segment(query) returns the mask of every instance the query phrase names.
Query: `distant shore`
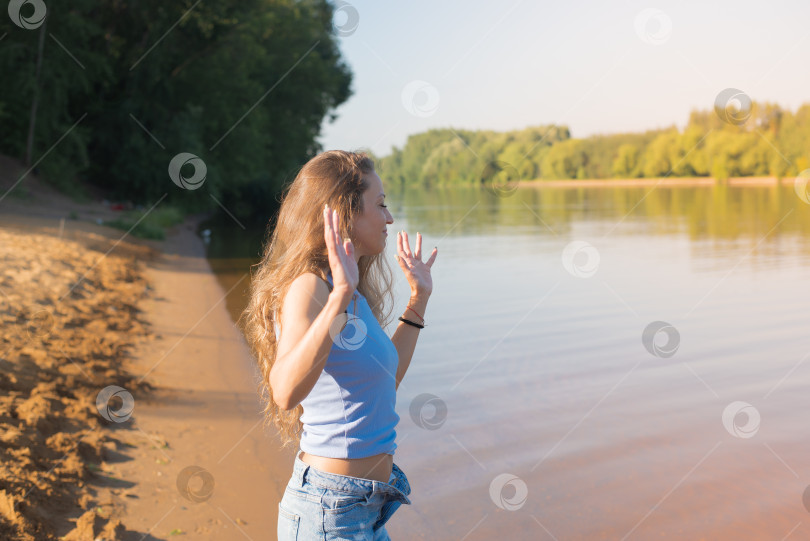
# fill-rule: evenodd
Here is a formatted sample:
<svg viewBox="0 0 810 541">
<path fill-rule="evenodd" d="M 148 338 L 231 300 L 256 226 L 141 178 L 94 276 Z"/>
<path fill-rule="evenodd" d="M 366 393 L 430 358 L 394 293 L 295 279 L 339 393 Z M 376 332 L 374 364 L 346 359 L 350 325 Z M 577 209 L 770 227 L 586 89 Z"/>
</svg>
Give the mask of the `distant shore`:
<svg viewBox="0 0 810 541">
<path fill-rule="evenodd" d="M 552 180 L 537 179 L 531 180 L 520 180 L 520 186 L 559 188 L 608 187 L 636 187 L 657 186 L 662 187 L 676 186 L 680 187 L 726 185 L 733 186 L 777 186 L 780 182 L 774 177 L 733 177 L 725 181 L 719 181 L 711 177 L 664 177 L 660 178 L 610 179 L 586 179 Z M 781 181 L 781 185 L 789 185 L 794 181 L 790 178 L 786 178 Z"/>
</svg>

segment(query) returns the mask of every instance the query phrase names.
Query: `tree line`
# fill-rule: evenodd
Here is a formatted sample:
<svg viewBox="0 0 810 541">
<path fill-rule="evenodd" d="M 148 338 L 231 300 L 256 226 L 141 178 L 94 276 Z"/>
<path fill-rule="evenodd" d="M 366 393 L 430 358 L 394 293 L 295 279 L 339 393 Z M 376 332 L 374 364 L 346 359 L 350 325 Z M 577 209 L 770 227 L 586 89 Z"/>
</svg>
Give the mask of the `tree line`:
<svg viewBox="0 0 810 541">
<path fill-rule="evenodd" d="M 124 3 L 117 0 L 77 0 L 67 3 L 46 1 L 23 4 L 20 25 L 7 16 L 0 25 L 0 69 L 4 75 L 0 104 L 0 152 L 17 157 L 50 182 L 69 191 L 76 178 L 103 188 L 113 198 L 151 206 L 168 192 L 167 203 L 191 211 L 209 210 L 220 203 L 241 219 L 268 214 L 283 183 L 319 148 L 316 141 L 323 119 L 350 96 L 351 72 L 341 57 L 333 21 L 334 6 L 325 0 L 221 0 L 217 2 L 142 0 Z M 182 177 L 204 174 L 204 190 L 179 189 L 170 179 L 169 163 L 181 152 L 200 158 L 182 166 Z M 35 21 L 37 4 L 48 12 L 43 21 Z"/>
<path fill-rule="evenodd" d="M 712 177 L 723 181 L 731 177 L 770 176 L 780 178 L 797 175 L 810 167 L 810 104 L 803 105 L 794 113 L 775 104 L 752 102 L 750 109 L 737 112 L 731 123 L 723 111 L 692 111 L 685 129 L 674 126 L 640 133 L 624 133 L 573 139 L 567 126 L 547 125 L 506 132 L 436 129 L 410 136 L 402 149 L 394 147 L 389 155 L 377 159 L 380 171 L 391 181 L 430 184 L 465 183 L 485 183 L 501 172 L 513 180 L 690 177 Z"/>
</svg>

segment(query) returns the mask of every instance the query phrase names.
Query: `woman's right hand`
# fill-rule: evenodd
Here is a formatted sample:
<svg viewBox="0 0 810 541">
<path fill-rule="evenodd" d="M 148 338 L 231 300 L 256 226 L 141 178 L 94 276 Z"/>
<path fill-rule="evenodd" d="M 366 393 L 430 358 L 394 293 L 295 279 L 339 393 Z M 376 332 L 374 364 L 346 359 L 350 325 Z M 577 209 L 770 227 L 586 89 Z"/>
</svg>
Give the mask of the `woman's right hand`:
<svg viewBox="0 0 810 541">
<path fill-rule="evenodd" d="M 344 242 L 340 234 L 339 219 L 337 211 L 332 209 L 326 204 L 323 211 L 325 231 L 325 238 L 334 289 L 348 298 L 352 296 L 359 282 L 359 272 L 357 263 L 355 259 L 355 248 L 350 239 Z"/>
</svg>

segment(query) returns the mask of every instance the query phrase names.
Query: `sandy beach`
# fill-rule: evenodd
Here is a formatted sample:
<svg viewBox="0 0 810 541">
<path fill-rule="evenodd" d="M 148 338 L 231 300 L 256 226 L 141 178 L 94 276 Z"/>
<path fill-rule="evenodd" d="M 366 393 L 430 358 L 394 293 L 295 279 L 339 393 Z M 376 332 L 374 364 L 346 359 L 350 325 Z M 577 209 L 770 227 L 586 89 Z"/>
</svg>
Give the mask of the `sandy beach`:
<svg viewBox="0 0 810 541">
<path fill-rule="evenodd" d="M 23 200 L 10 196 L 0 202 L 0 280 L 3 326 L 0 356 L 0 538 L 18 540 L 168 539 L 183 534 L 195 539 L 274 539 L 278 505 L 294 461 L 294 449 L 282 450 L 273 430 L 262 426 L 253 362 L 242 336 L 224 306 L 225 294 L 206 262 L 203 243 L 195 233 L 198 216 L 169 231 L 165 241 L 144 241 L 87 221 L 63 220 L 73 209 L 83 218 L 115 214 L 99 202 L 78 205 L 50 190 L 32 177 L 23 179 L 33 197 Z M 18 168 L 3 176 L 4 193 L 21 173 Z M 247 288 L 248 274 L 236 285 Z"/>
</svg>

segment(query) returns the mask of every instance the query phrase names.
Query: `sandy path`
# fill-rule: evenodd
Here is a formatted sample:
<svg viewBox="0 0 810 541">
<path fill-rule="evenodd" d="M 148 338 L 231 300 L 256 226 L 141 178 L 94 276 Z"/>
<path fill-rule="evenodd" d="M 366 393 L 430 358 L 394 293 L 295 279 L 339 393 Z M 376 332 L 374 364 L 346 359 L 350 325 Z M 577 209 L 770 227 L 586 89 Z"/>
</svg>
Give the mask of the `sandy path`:
<svg viewBox="0 0 810 541">
<path fill-rule="evenodd" d="M 204 256 L 204 246 L 189 224 L 180 228 L 165 241 L 163 258 L 148 270 L 148 277 L 156 291 L 156 298 L 145 303 L 146 310 L 161 336 L 144 350 L 132 370 L 159 388 L 148 397 L 135 397 L 136 435 L 144 442 L 149 437 L 168 443 L 167 449 L 158 445 L 140 446 L 133 462 L 120 465 L 120 475 L 125 479 L 137 480 L 136 499 L 113 495 L 113 502 L 126 505 L 126 522 L 128 529 L 151 534 L 161 539 L 176 528 L 188 533 L 196 539 L 275 539 L 277 507 L 291 471 L 295 450 L 280 451 L 278 442 L 272 431 L 261 426 L 259 413 L 260 407 L 251 357 L 245 341 L 226 310 L 224 300 L 226 292 L 220 287 Z M 214 483 L 213 491 L 207 500 L 195 503 L 182 496 L 176 485 L 179 473 L 189 466 L 200 467 L 210 473 Z M 204 490 L 203 481 L 200 474 L 189 481 L 190 492 Z M 240 283 L 245 286 L 250 278 L 246 275 Z"/>
</svg>

